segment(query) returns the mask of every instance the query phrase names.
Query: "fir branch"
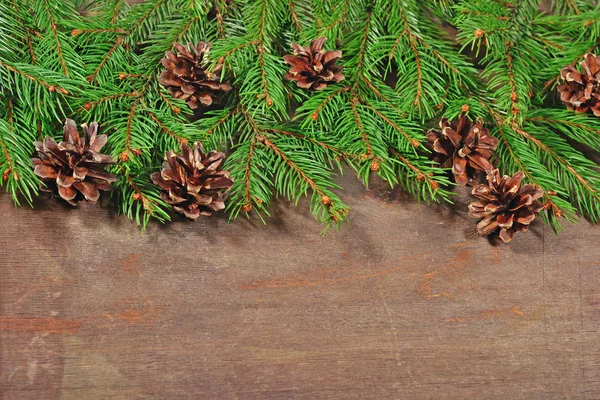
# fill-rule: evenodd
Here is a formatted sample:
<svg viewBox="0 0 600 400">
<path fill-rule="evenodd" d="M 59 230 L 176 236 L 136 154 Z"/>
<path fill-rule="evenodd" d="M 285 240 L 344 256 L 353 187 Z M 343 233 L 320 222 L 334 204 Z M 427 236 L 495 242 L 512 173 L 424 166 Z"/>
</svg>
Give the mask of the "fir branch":
<svg viewBox="0 0 600 400">
<path fill-rule="evenodd" d="M 114 0 L 114 4 L 111 13 L 110 23 L 113 25 L 116 24 L 118 18 L 125 3 L 123 0 Z"/>
<path fill-rule="evenodd" d="M 405 157 L 401 155 L 398 151 L 390 147 L 389 150 L 395 157 L 399 159 L 401 163 L 405 165 L 408 169 L 414 172 L 417 181 L 424 181 L 427 185 L 434 198 L 439 188 L 439 185 L 437 181 L 433 180 L 429 174 L 424 172 L 412 163 Z"/>
<path fill-rule="evenodd" d="M 364 143 L 366 147 L 366 151 L 365 155 L 368 159 L 373 158 L 373 151 L 369 140 L 364 128 L 356 107 L 358 103 L 358 99 L 356 97 L 352 97 L 351 102 L 351 108 L 353 113 L 357 128 L 360 133 L 361 138 Z"/>
<path fill-rule="evenodd" d="M 350 87 L 345 86 L 338 89 L 336 90 L 323 99 L 323 100 L 310 115 L 311 120 L 317 120 L 319 115 L 319 114 L 323 109 L 332 99 L 340 94 L 340 93 L 349 91 Z"/>
<path fill-rule="evenodd" d="M 56 48 L 57 52 L 60 62 L 63 71 L 66 76 L 69 76 L 69 74 L 65 60 L 62 51 L 61 42 L 59 39 L 58 32 L 54 16 L 49 7 L 48 0 L 40 0 L 43 2 L 45 10 L 49 19 L 50 23 L 50 27 L 52 31 L 56 44 Z"/>
<path fill-rule="evenodd" d="M 253 200 L 251 194 L 251 187 L 252 161 L 257 143 L 257 135 L 251 139 L 244 174 L 244 200 L 242 206 L 244 211 L 248 212 L 252 206 Z"/>
<path fill-rule="evenodd" d="M 112 55 L 121 45 L 123 41 L 124 36 L 118 36 L 113 46 L 109 49 L 100 62 L 94 71 L 91 75 L 86 78 L 91 85 L 95 82 L 98 75 L 100 71 L 106 64 Z"/>
<path fill-rule="evenodd" d="M 41 78 L 34 76 L 23 69 L 20 69 L 18 65 L 14 64 L 12 65 L 5 63 L 0 60 L 0 66 L 8 70 L 34 82 L 45 87 L 48 91 L 53 92 L 58 92 L 65 95 L 69 94 L 69 91 L 64 88 L 48 82 Z"/>
<path fill-rule="evenodd" d="M 289 0 L 288 3 L 290 12 L 292 19 L 297 31 L 300 32 L 302 31 L 302 27 L 301 26 L 297 15 L 295 11 L 295 7 L 292 1 L 293 0 Z"/>
<path fill-rule="evenodd" d="M 148 112 L 148 114 L 153 121 L 157 123 L 157 124 L 161 129 L 163 131 L 172 137 L 179 143 L 185 143 L 188 141 L 187 140 L 181 137 L 174 132 L 168 129 L 164 124 L 164 123 L 159 120 L 154 113 L 150 112 Z"/>
<path fill-rule="evenodd" d="M 404 13 L 402 13 L 402 19 L 404 23 L 405 29 L 404 34 L 408 34 L 410 46 L 414 52 L 415 64 L 417 76 L 417 86 L 415 98 L 413 103 L 416 107 L 419 103 L 422 91 L 422 85 L 423 77 L 422 72 L 421 61 L 418 50 L 416 42 L 415 35 L 411 32 L 410 27 Z M 391 59 L 392 54 L 391 52 L 390 57 Z"/>
<path fill-rule="evenodd" d="M 235 108 L 229 111 L 226 115 L 218 120 L 211 128 L 206 131 L 206 136 L 210 135 L 214 132 L 230 118 L 236 114 L 237 114 L 238 110 L 239 109 Z"/>
<path fill-rule="evenodd" d="M 390 119 L 387 117 L 380 111 L 366 100 L 362 100 L 361 102 L 371 109 L 373 112 L 402 135 L 413 147 L 418 148 L 422 146 L 420 141 L 412 137 L 404 130 Z"/>
<path fill-rule="evenodd" d="M 511 48 L 511 44 L 507 40 L 506 45 L 506 62 L 509 81 L 510 89 L 510 99 L 512 103 L 511 111 L 516 117 L 521 111 L 519 108 L 518 97 L 515 80 L 512 57 L 510 53 Z"/>
</svg>

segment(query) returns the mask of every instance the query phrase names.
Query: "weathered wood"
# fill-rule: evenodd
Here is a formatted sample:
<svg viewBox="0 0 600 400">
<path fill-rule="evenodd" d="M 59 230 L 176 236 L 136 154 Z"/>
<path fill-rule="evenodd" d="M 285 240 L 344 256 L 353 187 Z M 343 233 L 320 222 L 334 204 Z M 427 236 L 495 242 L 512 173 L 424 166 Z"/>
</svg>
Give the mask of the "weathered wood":
<svg viewBox="0 0 600 400">
<path fill-rule="evenodd" d="M 84 205 L 72 210 L 51 200 L 39 200 L 36 210 L 13 207 L 8 195 L 0 194 L 0 351 L 0 388 L 5 399 L 58 399 L 343 398 L 502 399 L 600 398 L 600 229 L 585 222 L 569 227 L 558 238 L 538 222 L 528 234 L 519 234 L 510 246 L 493 246 L 476 235 L 461 202 L 457 208 L 420 206 L 404 195 L 378 187 L 366 192 L 345 176 L 343 197 L 351 206 L 350 226 L 323 237 L 305 207 L 293 208 L 279 202 L 267 227 L 252 219 L 227 224 L 225 217 L 151 226 L 144 235 L 126 218 L 98 206 Z"/>
</svg>

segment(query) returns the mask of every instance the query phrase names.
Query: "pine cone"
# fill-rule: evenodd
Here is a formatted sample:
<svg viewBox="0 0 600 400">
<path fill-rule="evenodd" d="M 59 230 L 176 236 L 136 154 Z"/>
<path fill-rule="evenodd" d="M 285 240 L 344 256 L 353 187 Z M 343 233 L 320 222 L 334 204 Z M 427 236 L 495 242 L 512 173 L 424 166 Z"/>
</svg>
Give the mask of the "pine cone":
<svg viewBox="0 0 600 400">
<path fill-rule="evenodd" d="M 583 73 L 581 73 L 575 68 L 571 66 L 564 67 L 561 71 L 561 79 L 565 81 L 557 86 L 561 99 L 568 109 L 583 113 L 591 110 L 598 118 L 600 115 L 600 57 L 588 52 L 581 64 L 583 68 Z"/>
<path fill-rule="evenodd" d="M 488 174 L 488 184 L 481 184 L 474 187 L 471 194 L 480 199 L 469 204 L 469 216 L 482 220 L 477 225 L 478 232 L 482 235 L 488 235 L 499 232 L 499 237 L 505 242 L 511 241 L 516 231 L 527 231 L 530 223 L 534 220 L 536 213 L 543 209 L 543 204 L 538 200 L 544 192 L 530 184 L 520 186 L 524 176 L 523 172 L 518 172 L 511 176 L 501 176 L 497 168 Z"/>
<path fill-rule="evenodd" d="M 218 64 L 212 71 L 207 71 L 207 63 L 206 54 L 210 48 L 210 43 L 200 42 L 194 47 L 191 42 L 187 45 L 194 50 L 194 55 L 181 44 L 175 43 L 174 46 L 177 50 L 177 55 L 170 51 L 165 52 L 165 57 L 161 61 L 166 68 L 161 74 L 158 81 L 168 89 L 169 89 L 173 97 L 185 100 L 191 109 L 195 109 L 201 106 L 210 106 L 217 98 L 218 92 L 226 92 L 232 89 L 228 83 L 220 83 L 220 76 L 222 68 L 222 64 Z"/>
<path fill-rule="evenodd" d="M 474 179 L 479 171 L 489 172 L 494 167 L 489 161 L 498 143 L 497 139 L 489 135 L 489 130 L 479 121 L 472 123 L 465 114 L 461 114 L 457 121 L 450 122 L 444 117 L 440 122 L 441 131 L 431 129 L 428 133 L 427 137 L 434 155 L 434 161 L 439 162 L 443 168 L 452 168 L 456 183 L 463 186 Z"/>
<path fill-rule="evenodd" d="M 99 190 L 107 191 L 111 189 L 111 183 L 115 181 L 116 177 L 105 170 L 105 166 L 114 162 L 111 156 L 99 153 L 100 149 L 107 143 L 107 135 L 97 135 L 98 123 L 92 122 L 89 127 L 83 123 L 82 126 L 85 137 L 80 137 L 75 123 L 72 119 L 67 119 L 64 126 L 64 140 L 57 144 L 53 138 L 46 136 L 43 142 L 35 142 L 35 147 L 39 154 L 39 158 L 32 159 L 35 166 L 34 173 L 41 178 L 47 187 L 46 191 L 57 192 L 61 198 L 73 205 L 83 199 L 92 202 L 96 202 L 100 195 Z"/>
<path fill-rule="evenodd" d="M 295 43 L 291 43 L 294 50 L 294 55 L 284 55 L 283 60 L 292 67 L 285 75 L 288 80 L 295 81 L 298 87 L 306 89 L 320 90 L 325 88 L 330 83 L 337 83 L 343 80 L 345 76 L 341 73 L 343 67 L 335 65 L 336 61 L 341 57 L 342 52 L 338 50 L 334 51 L 323 51 L 323 45 L 326 39 L 325 36 L 311 41 L 310 46 L 302 47 Z"/>
<path fill-rule="evenodd" d="M 211 151 L 206 155 L 201 144 L 196 142 L 193 149 L 186 143 L 181 143 L 181 154 L 166 152 L 162 170 L 151 175 L 153 182 L 164 190 L 160 196 L 178 212 L 183 214 L 188 218 L 195 220 L 201 215 L 211 216 L 212 212 L 224 209 L 225 191 L 231 187 L 233 182 L 229 177 L 229 172 L 223 170 L 221 165 L 225 157 L 223 153 Z"/>
</svg>

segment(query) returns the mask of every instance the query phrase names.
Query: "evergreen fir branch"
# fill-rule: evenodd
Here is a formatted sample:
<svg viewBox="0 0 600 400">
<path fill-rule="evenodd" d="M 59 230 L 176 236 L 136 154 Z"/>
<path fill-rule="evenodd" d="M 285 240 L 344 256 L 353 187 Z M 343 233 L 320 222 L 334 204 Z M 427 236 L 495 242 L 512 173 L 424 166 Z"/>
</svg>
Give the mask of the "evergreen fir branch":
<svg viewBox="0 0 600 400">
<path fill-rule="evenodd" d="M 92 73 L 88 77 L 88 81 L 91 83 L 95 82 L 102 70 L 108 65 L 110 65 L 109 61 L 115 56 L 119 59 L 118 63 L 126 65 L 127 63 L 125 56 L 126 51 L 121 49 L 123 45 L 134 46 L 136 42 L 140 42 L 150 36 L 154 29 L 170 15 L 166 10 L 174 7 L 173 0 L 154 0 L 143 3 L 134 5 L 126 16 L 125 27 L 125 32 L 116 35 L 114 41 L 97 60 L 96 64 L 88 61 L 88 64 L 96 65 Z M 110 24 L 103 29 L 124 29 L 119 27 L 113 28 Z M 97 52 L 96 48 L 91 48 L 92 51 Z"/>
<path fill-rule="evenodd" d="M 298 16 L 295 10 L 296 8 L 295 3 L 291 0 L 288 1 L 290 15 L 294 26 L 297 31 L 300 32 L 302 31 L 302 27 L 299 20 Z"/>
<path fill-rule="evenodd" d="M 165 123 L 158 119 L 154 113 L 150 112 L 148 112 L 149 117 L 160 127 L 161 131 L 166 133 L 168 135 L 174 139 L 175 139 L 178 144 L 184 143 L 188 141 L 187 138 L 185 138 L 179 135 L 165 125 Z"/>
<path fill-rule="evenodd" d="M 335 126 L 335 120 L 338 115 L 338 111 L 342 109 L 347 100 L 342 95 L 350 90 L 349 86 L 334 87 L 334 86 L 321 91 L 317 94 L 312 96 L 296 109 L 296 119 L 302 120 L 301 127 L 304 129 L 310 129 L 314 132 L 325 131 L 331 127 Z"/>
<path fill-rule="evenodd" d="M 233 153 L 228 157 L 225 168 L 229 170 L 234 180 L 234 184 L 229 193 L 227 208 L 232 219 L 237 218 L 241 211 L 248 213 L 252 210 L 265 222 L 261 214 L 270 215 L 268 210 L 272 196 L 272 173 L 268 162 L 269 158 L 268 155 L 263 147 L 257 146 L 258 142 L 257 135 L 248 140 L 243 142 L 235 148 Z"/>
<path fill-rule="evenodd" d="M 396 96 L 390 91 L 392 90 L 385 85 L 379 85 L 373 82 L 366 77 L 362 76 L 361 78 L 362 80 L 372 92 L 378 98 L 384 102 L 387 106 L 392 108 L 404 117 L 406 117 L 408 113 L 401 110 L 402 109 L 395 104 L 399 102 L 395 99 L 393 102 L 391 99 Z"/>
<path fill-rule="evenodd" d="M 16 62 L 22 61 L 25 55 L 23 51 L 23 43 L 26 42 L 29 49 L 31 42 L 30 32 L 24 21 L 24 17 L 18 3 L 13 2 L 9 5 L 7 1 L 0 3 L 0 60 L 4 60 Z"/>
<path fill-rule="evenodd" d="M 121 45 L 123 41 L 123 36 L 118 36 L 115 42 L 106 53 L 94 70 L 87 78 L 88 82 L 92 84 L 95 82 L 100 72 L 109 60 L 113 54 Z"/>
<path fill-rule="evenodd" d="M 114 0 L 114 1 L 111 8 L 110 17 L 110 23 L 114 25 L 117 21 L 122 12 L 123 8 L 125 8 L 126 4 L 126 0 Z"/>
<path fill-rule="evenodd" d="M 213 113 L 209 116 L 198 121 L 197 125 L 198 125 L 202 132 L 202 141 L 210 148 L 225 152 L 229 144 L 233 146 L 234 142 L 234 137 L 237 137 L 237 126 L 239 122 L 238 116 L 239 108 L 232 108 L 218 111 Z"/>
<path fill-rule="evenodd" d="M 49 0 L 40 0 L 40 3 L 42 3 L 44 11 L 48 18 L 49 22 L 49 26 L 52 32 L 56 47 L 55 46 L 56 51 L 62 70 L 66 76 L 69 76 L 69 72 L 67 66 L 67 64 L 63 55 L 62 46 L 62 41 L 59 35 L 58 29 L 52 8 L 57 8 L 57 4 L 51 4 Z M 39 17 L 38 21 L 43 21 L 43 19 Z M 41 23 L 40 26 L 44 26 Z"/>
<path fill-rule="evenodd" d="M 33 172 L 32 165 L 30 159 L 30 146 L 29 136 L 20 134 L 20 132 L 16 132 L 12 120 L 12 116 L 7 115 L 8 120 L 0 119 L 0 186 L 5 186 L 6 191 L 10 194 L 16 205 L 20 205 L 20 194 L 31 205 L 33 201 L 33 197 L 38 194 L 39 181 Z"/>
<path fill-rule="evenodd" d="M 118 165 L 113 169 L 117 174 L 117 180 L 113 185 L 114 188 L 112 192 L 115 199 L 120 205 L 120 211 L 130 219 L 134 221 L 145 230 L 150 218 L 154 218 L 162 223 L 171 219 L 167 211 L 169 207 L 160 196 L 160 192 L 159 188 L 151 183 L 148 171 L 143 168 L 131 170 L 122 165 Z"/>
<path fill-rule="evenodd" d="M 258 54 L 246 71 L 241 74 L 237 82 L 240 86 L 239 91 L 240 102 L 254 114 L 265 114 L 272 113 L 280 118 L 284 118 L 286 111 L 286 97 L 285 90 L 281 77 L 284 73 L 284 66 L 282 60 L 278 57 L 264 52 L 263 48 L 258 45 L 257 50 Z"/>
<path fill-rule="evenodd" d="M 395 149 L 390 147 L 389 150 L 397 161 L 393 164 L 398 176 L 400 177 L 399 182 L 405 190 L 413 195 L 418 201 L 423 200 L 428 204 L 442 200 L 446 202 L 451 202 L 450 198 L 453 193 L 441 187 L 449 187 L 452 185 L 444 171 L 436 167 L 430 162 L 426 158 L 412 155 L 403 155 Z"/>
<path fill-rule="evenodd" d="M 148 37 L 159 24 L 167 19 L 170 14 L 169 10 L 175 9 L 175 0 L 150 0 L 143 3 L 136 4 L 132 6 L 126 17 L 127 30 L 126 37 L 126 43 L 132 46 Z"/>
<path fill-rule="evenodd" d="M 344 220 L 348 212 L 348 208 L 329 188 L 340 188 L 332 182 L 330 173 L 321 163 L 313 161 L 307 154 L 302 154 L 302 147 L 291 141 L 275 141 L 263 136 L 257 136 L 258 142 L 264 145 L 269 150 L 275 154 L 276 158 L 271 166 L 274 171 L 273 180 L 278 193 L 297 203 L 300 197 L 307 194 L 308 190 L 312 191 L 311 206 L 311 211 L 319 221 L 326 224 L 326 229 L 332 225 L 338 225 L 340 221 Z M 295 175 L 299 179 L 292 179 Z M 291 153 L 298 154 L 292 157 Z"/>
<path fill-rule="evenodd" d="M 87 112 L 87 117 L 83 119 L 102 120 L 104 115 L 109 115 L 115 111 L 130 104 L 131 99 L 140 97 L 141 95 L 138 91 L 134 90 L 130 92 L 123 92 L 118 88 L 114 88 L 116 92 L 110 91 L 89 91 L 89 95 L 76 111 L 76 112 L 81 113 Z"/>
<path fill-rule="evenodd" d="M 577 149 L 581 145 L 600 152 L 600 124 L 593 117 L 563 110 L 551 90 L 563 65 L 576 65 L 587 52 L 595 52 L 600 39 L 599 5 L 583 0 L 554 0 L 552 14 L 539 10 L 539 0 L 500 1 L 436 0 L 236 0 L 150 0 L 130 6 L 123 0 L 72 1 L 47 0 L 18 2 L 13 0 L 0 2 L 0 102 L 9 106 L 0 111 L 0 168 L 15 201 L 21 192 L 28 201 L 37 193 L 38 180 L 31 168 L 32 142 L 45 135 L 60 136 L 59 124 L 68 116 L 80 122 L 97 120 L 108 135 L 107 152 L 118 158 L 114 196 L 122 212 L 145 227 L 150 218 L 168 220 L 170 207 L 160 197 L 160 189 L 151 183 L 149 173 L 159 170 L 165 151 L 176 151 L 181 143 L 201 141 L 205 147 L 229 153 L 226 166 L 234 180 L 227 207 L 231 217 L 254 210 L 262 219 L 274 196 L 284 196 L 297 203 L 302 196 L 308 196 L 314 217 L 328 226 L 344 220 L 348 209 L 335 194 L 334 170 L 348 163 L 366 184 L 372 172 L 424 201 L 451 201 L 449 173 L 431 162 L 425 145 L 425 130 L 443 115 L 453 120 L 467 108 L 469 117 L 491 121 L 491 133 L 500 140 L 495 160 L 504 174 L 523 170 L 527 181 L 542 188 L 547 209 L 545 220 L 558 230 L 561 216 L 572 222 L 579 213 L 594 221 L 600 219 L 600 177 L 595 164 Z M 191 113 L 185 101 L 175 98 L 155 81 L 163 68 L 160 61 L 176 42 L 184 44 L 211 41 L 208 69 L 222 66 L 222 81 L 232 84 L 233 90 L 217 99 L 211 109 Z M 306 91 L 283 81 L 287 67 L 282 60 L 294 42 L 304 45 L 321 36 L 327 37 L 326 49 L 341 49 L 345 80 L 318 91 Z M 457 42 L 439 26 L 446 21 L 459 28 Z M 467 46 L 477 50 L 477 59 L 470 61 L 461 53 Z"/>
<path fill-rule="evenodd" d="M 531 124 L 533 129 L 550 129 L 572 139 L 577 142 L 590 147 L 596 151 L 600 152 L 600 123 L 596 118 L 562 109 L 549 109 L 540 109 L 530 112 L 525 119 L 525 123 Z"/>
<path fill-rule="evenodd" d="M 600 43 L 600 41 L 594 42 L 586 48 L 583 52 L 579 52 L 572 62 L 564 65 L 567 66 L 575 67 L 585 56 L 587 54 L 594 51 Z M 555 77 L 545 82 L 544 88 L 552 88 L 557 83 L 560 78 L 560 72 Z"/>
<path fill-rule="evenodd" d="M 139 166 L 148 162 L 149 153 L 154 147 L 155 140 L 154 129 L 154 124 L 148 114 L 145 105 L 141 102 L 141 98 L 136 98 L 130 104 L 128 110 L 115 110 L 112 114 L 107 116 L 113 132 L 108 138 L 108 144 L 111 150 L 112 155 L 119 158 L 124 162 L 137 164 Z"/>
<path fill-rule="evenodd" d="M 39 115 L 49 119 L 61 120 L 63 115 L 67 114 L 65 109 L 66 103 L 64 100 L 67 95 L 72 96 L 82 94 L 81 83 L 70 79 L 59 73 L 29 64 L 11 63 L 0 60 L 0 84 L 11 93 L 18 94 L 20 101 L 26 104 L 31 110 L 35 110 Z"/>
<path fill-rule="evenodd" d="M 386 125 L 392 128 L 397 133 L 389 135 L 390 138 L 397 137 L 395 143 L 395 147 L 401 149 L 405 152 L 413 151 L 422 146 L 421 141 L 424 140 L 423 135 L 419 135 L 416 139 L 415 130 L 410 134 L 397 123 L 392 120 L 392 114 L 386 117 L 386 113 L 379 110 L 385 109 L 385 105 L 377 105 L 380 107 L 377 107 L 365 100 L 361 102 L 366 105 L 371 111 L 384 121 Z M 399 132 L 400 136 L 397 135 Z"/>
<path fill-rule="evenodd" d="M 576 204 L 581 213 L 590 218 L 594 223 L 600 219 L 600 174 L 594 171 L 595 164 L 573 149 L 563 140 L 547 131 L 543 134 L 545 142 L 535 136 L 541 136 L 540 131 L 530 133 L 522 129 L 515 129 L 516 132 L 525 138 L 548 166 L 551 171 L 556 175 L 559 181 L 568 192 L 571 200 Z M 568 161 L 560 154 L 568 151 L 569 157 Z"/>
<path fill-rule="evenodd" d="M 328 157 L 322 160 L 323 162 L 331 165 L 330 160 L 334 159 L 339 162 L 343 159 L 350 161 L 356 161 L 360 160 L 360 154 L 351 154 L 344 151 L 337 147 L 333 144 L 307 136 L 299 132 L 294 131 L 290 129 L 278 128 L 265 128 L 266 132 L 289 136 L 305 141 L 317 147 L 324 152 L 323 154 L 328 153 Z"/>
</svg>

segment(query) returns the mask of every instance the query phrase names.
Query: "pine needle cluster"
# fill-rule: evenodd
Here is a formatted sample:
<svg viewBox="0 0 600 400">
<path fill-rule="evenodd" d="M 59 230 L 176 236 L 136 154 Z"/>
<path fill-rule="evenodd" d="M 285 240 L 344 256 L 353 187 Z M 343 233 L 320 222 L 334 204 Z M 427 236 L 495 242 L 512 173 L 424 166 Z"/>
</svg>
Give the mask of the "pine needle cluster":
<svg viewBox="0 0 600 400">
<path fill-rule="evenodd" d="M 426 202 L 451 201 L 452 184 L 449 172 L 433 162 L 426 147 L 426 131 L 444 116 L 454 120 L 468 105 L 469 117 L 482 119 L 499 142 L 495 163 L 505 175 L 523 171 L 526 181 L 543 189 L 544 219 L 558 231 L 561 216 L 570 222 L 583 215 L 596 223 L 600 218 L 600 174 L 592 158 L 600 149 L 600 120 L 592 115 L 575 113 L 562 106 L 555 89 L 563 66 L 577 64 L 600 44 L 600 6 L 591 0 L 477 0 L 148 0 L 135 5 L 123 0 L 0 0 L 0 180 L 16 202 L 32 202 L 41 185 L 30 164 L 35 141 L 48 134 L 58 139 L 65 117 L 81 123 L 100 122 L 100 131 L 109 135 L 105 150 L 118 160 L 111 170 L 117 177 L 111 195 L 121 212 L 144 227 L 152 217 L 162 222 L 170 219 L 170 206 L 160 197 L 160 188 L 153 184 L 149 176 L 160 169 L 165 151 L 176 150 L 182 142 L 202 142 L 207 149 L 228 153 L 226 165 L 234 181 L 226 205 L 231 217 L 253 213 L 268 217 L 271 200 L 281 196 L 294 202 L 309 195 L 311 212 L 327 227 L 344 222 L 350 209 L 339 197 L 335 177 L 347 164 L 367 186 L 373 173 Z M 194 43 L 210 41 L 209 63 L 222 65 L 221 79 L 234 87 L 212 107 L 192 111 L 157 81 L 164 68 L 160 61 L 175 43 Z M 281 57 L 292 52 L 292 42 L 305 46 L 318 37 L 326 37 L 325 48 L 341 50 L 344 80 L 317 91 L 302 89 L 283 79 L 289 68 Z"/>
</svg>

